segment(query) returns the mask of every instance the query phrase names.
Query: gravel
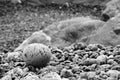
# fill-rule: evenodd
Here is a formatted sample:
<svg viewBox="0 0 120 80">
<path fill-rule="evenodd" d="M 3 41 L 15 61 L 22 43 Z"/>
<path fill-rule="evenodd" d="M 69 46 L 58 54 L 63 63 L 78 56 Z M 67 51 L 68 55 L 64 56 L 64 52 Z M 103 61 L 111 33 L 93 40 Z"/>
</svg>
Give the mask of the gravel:
<svg viewBox="0 0 120 80">
<path fill-rule="evenodd" d="M 106 47 L 100 44 L 93 44 L 87 45 L 83 43 L 75 43 L 71 45 L 72 46 L 62 48 L 52 47 L 50 47 L 51 53 L 52 53 L 52 57 L 50 61 L 47 65 L 47 66 L 41 68 L 37 68 L 33 66 L 29 65 L 25 65 L 27 64 L 21 59 L 12 61 L 8 61 L 7 55 L 3 54 L 0 55 L 1 56 L 0 67 L 1 65 L 0 70 L 2 71 L 1 78 L 3 80 L 12 80 L 13 78 L 16 79 L 24 80 L 29 79 L 33 79 L 40 80 L 38 79 L 47 80 L 53 80 L 51 79 L 60 80 L 64 79 L 67 80 L 106 80 L 119 80 L 120 78 L 119 54 L 115 54 L 118 53 L 120 48 L 118 47 L 109 47 L 111 46 Z M 96 49 L 91 49 L 91 47 L 94 48 Z M 10 79 L 5 79 L 8 78 Z M 15 65 L 16 64 L 18 65 Z"/>
</svg>

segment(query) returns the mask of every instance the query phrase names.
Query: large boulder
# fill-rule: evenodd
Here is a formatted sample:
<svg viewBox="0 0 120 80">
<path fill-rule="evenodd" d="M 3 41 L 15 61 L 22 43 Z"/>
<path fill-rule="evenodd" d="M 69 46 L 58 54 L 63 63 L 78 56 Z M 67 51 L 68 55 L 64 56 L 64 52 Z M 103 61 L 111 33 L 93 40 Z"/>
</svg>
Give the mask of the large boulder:
<svg viewBox="0 0 120 80">
<path fill-rule="evenodd" d="M 102 13 L 103 20 L 107 21 L 109 19 L 112 17 L 113 17 L 119 13 L 120 13 L 120 0 L 113 0 L 109 1 L 106 5 L 105 11 L 104 9 Z M 109 18 L 108 19 L 108 17 L 109 17 Z"/>
<path fill-rule="evenodd" d="M 25 40 L 24 40 L 22 44 L 15 49 L 15 51 L 23 51 L 24 48 L 28 45 L 34 43 L 41 43 L 47 45 L 55 46 L 60 47 L 68 46 L 75 42 L 78 42 L 83 38 L 92 34 L 96 34 L 95 33 L 96 30 L 104 25 L 104 22 L 100 20 L 91 19 L 90 17 L 76 17 L 78 18 L 74 18 L 66 20 L 65 20 L 58 22 L 52 24 L 41 31 L 34 32 L 32 35 Z"/>
<path fill-rule="evenodd" d="M 95 33 L 96 30 L 104 25 L 104 22 L 100 20 L 91 19 L 90 17 L 76 17 L 78 18 L 74 18 L 62 21 L 59 22 L 51 25 L 44 29 L 43 32 L 47 34 L 47 35 L 51 37 L 51 45 L 56 46 L 60 46 L 62 47 L 67 46 L 75 42 L 79 42 L 82 38 L 88 36 L 92 34 L 96 34 Z"/>
<path fill-rule="evenodd" d="M 86 37 L 86 43 L 88 44 L 92 44 L 90 43 L 94 44 L 98 43 L 102 44 L 106 46 L 115 46 L 120 44 L 120 14 L 118 14 L 118 15 L 112 18 L 107 22 L 106 21 L 105 25 L 97 30 L 97 33 L 89 37 Z"/>
</svg>

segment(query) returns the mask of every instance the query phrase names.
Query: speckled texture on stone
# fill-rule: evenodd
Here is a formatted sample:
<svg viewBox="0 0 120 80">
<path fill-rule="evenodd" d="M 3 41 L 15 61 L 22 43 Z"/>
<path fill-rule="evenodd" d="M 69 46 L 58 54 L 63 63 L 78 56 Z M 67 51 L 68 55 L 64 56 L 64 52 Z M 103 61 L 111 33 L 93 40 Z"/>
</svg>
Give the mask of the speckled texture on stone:
<svg viewBox="0 0 120 80">
<path fill-rule="evenodd" d="M 32 43 L 34 44 L 31 44 L 27 46 L 24 48 L 22 56 L 23 56 L 23 60 L 25 61 L 27 65 L 31 65 L 35 67 L 42 67 L 46 66 L 49 61 L 50 61 L 51 57 L 51 52 L 49 48 L 48 47 L 48 46 L 42 44 L 36 43 Z"/>
</svg>

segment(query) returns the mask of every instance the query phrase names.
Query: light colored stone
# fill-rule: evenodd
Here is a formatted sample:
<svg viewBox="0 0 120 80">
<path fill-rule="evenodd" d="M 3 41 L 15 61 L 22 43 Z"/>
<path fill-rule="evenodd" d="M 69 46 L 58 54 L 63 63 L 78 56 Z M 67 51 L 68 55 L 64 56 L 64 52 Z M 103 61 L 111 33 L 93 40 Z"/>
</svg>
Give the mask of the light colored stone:
<svg viewBox="0 0 120 80">
<path fill-rule="evenodd" d="M 7 60 L 12 60 L 19 59 L 21 57 L 21 53 L 19 52 L 11 52 L 7 53 Z"/>
<path fill-rule="evenodd" d="M 105 10 L 101 13 L 104 14 L 105 14 L 109 16 L 110 18 L 116 16 L 119 12 L 120 14 L 120 0 L 113 0 L 109 1 L 106 5 L 106 7 Z"/>
<path fill-rule="evenodd" d="M 6 75 L 0 79 L 1 80 L 12 80 L 12 77 L 10 75 Z"/>
<path fill-rule="evenodd" d="M 51 72 L 47 74 L 42 77 L 41 80 L 62 80 L 60 76 L 55 72 Z"/>
<path fill-rule="evenodd" d="M 114 79 L 117 80 L 120 74 L 120 72 L 116 70 L 109 70 L 109 71 L 105 73 L 108 75 L 110 75 L 108 76 Z"/>
<path fill-rule="evenodd" d="M 23 51 L 24 48 L 28 45 L 34 43 L 39 43 L 46 44 L 46 45 L 50 44 L 51 39 L 52 38 L 47 35 L 42 31 L 37 31 L 35 32 L 29 37 L 22 42 L 14 51 Z"/>
<path fill-rule="evenodd" d="M 93 19 L 89 17 L 77 17 L 75 18 L 69 19 L 61 21 L 57 23 L 55 23 L 45 28 L 43 31 L 45 33 L 49 36 L 51 37 L 51 45 L 56 46 L 62 46 L 62 47 L 70 45 L 75 42 L 77 42 L 81 41 L 82 38 L 90 35 L 95 33 L 96 30 L 104 25 L 104 22 L 100 20 Z"/>
<path fill-rule="evenodd" d="M 88 42 L 86 41 L 88 44 L 98 44 L 98 43 L 102 44 L 106 46 L 115 46 L 120 44 L 120 14 L 118 14 L 118 15 L 112 18 L 107 22 L 104 24 L 104 26 L 97 30 L 97 33 L 93 35 L 88 37 Z"/>
<path fill-rule="evenodd" d="M 28 75 L 23 78 L 19 79 L 22 80 L 39 80 L 41 79 L 37 76 L 39 75 L 37 75 L 30 73 Z"/>
</svg>

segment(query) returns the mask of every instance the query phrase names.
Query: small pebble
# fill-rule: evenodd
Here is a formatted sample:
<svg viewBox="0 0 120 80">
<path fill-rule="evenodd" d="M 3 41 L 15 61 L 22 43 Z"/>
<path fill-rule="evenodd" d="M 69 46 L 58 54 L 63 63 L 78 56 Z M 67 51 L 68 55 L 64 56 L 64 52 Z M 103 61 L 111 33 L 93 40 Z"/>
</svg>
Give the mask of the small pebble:
<svg viewBox="0 0 120 80">
<path fill-rule="evenodd" d="M 47 74 L 46 73 L 43 77 L 42 76 L 40 80 L 61 80 L 61 77 L 55 72 L 51 72 Z"/>
<path fill-rule="evenodd" d="M 99 56 L 98 56 L 96 60 L 97 60 L 98 63 L 103 64 L 104 62 L 104 65 L 107 61 L 107 56 L 105 55 L 101 55 Z"/>
<path fill-rule="evenodd" d="M 60 75 L 65 78 L 69 78 L 69 77 L 73 76 L 73 74 L 71 70 L 63 69 L 62 68 Z"/>
<path fill-rule="evenodd" d="M 41 79 L 37 76 L 39 75 L 37 75 L 30 73 L 28 75 L 23 78 L 19 79 L 22 80 L 39 80 Z"/>
</svg>

